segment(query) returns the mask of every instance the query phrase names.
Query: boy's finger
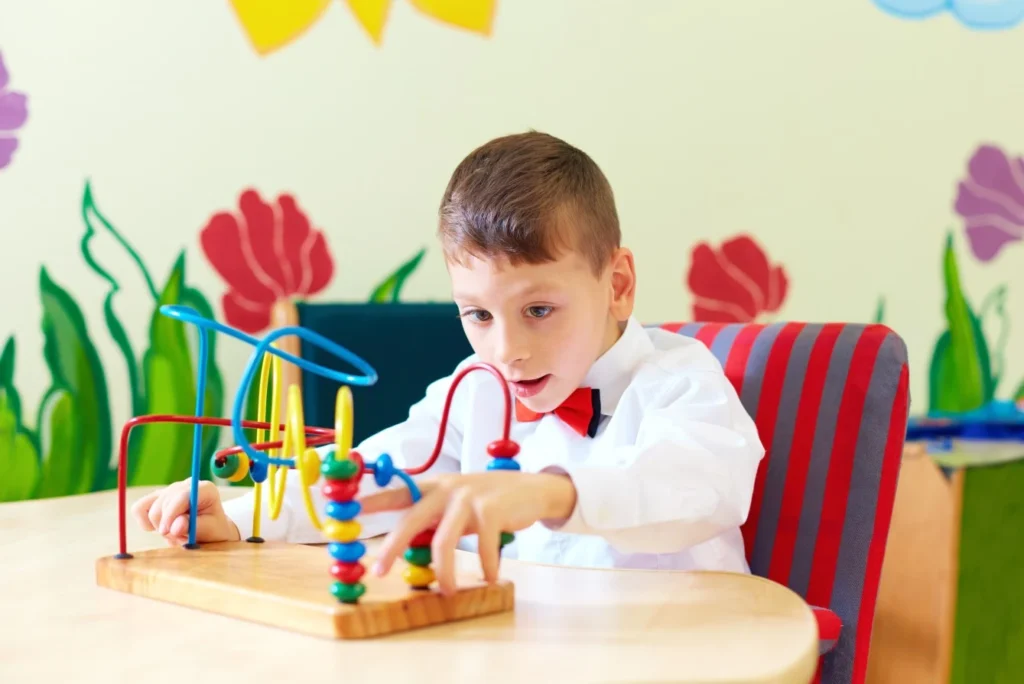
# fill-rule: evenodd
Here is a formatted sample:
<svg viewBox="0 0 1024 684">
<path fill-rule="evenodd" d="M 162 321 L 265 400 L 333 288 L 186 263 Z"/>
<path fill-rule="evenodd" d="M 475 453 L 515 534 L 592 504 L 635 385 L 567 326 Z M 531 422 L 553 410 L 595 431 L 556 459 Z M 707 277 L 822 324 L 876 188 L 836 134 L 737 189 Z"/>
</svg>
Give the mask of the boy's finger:
<svg viewBox="0 0 1024 684">
<path fill-rule="evenodd" d="M 182 488 L 169 493 L 164 498 L 161 507 L 161 512 L 160 517 L 161 525 L 160 530 L 161 534 L 167 534 L 171 523 L 181 514 L 188 512 L 190 503 L 190 490 L 186 488 Z"/>
<path fill-rule="evenodd" d="M 426 496 L 409 509 L 407 513 L 400 522 L 386 537 L 380 548 L 378 559 L 374 568 L 376 573 L 380 576 L 386 575 L 399 554 L 404 552 L 413 538 L 439 518 L 444 509 L 446 498 L 435 492 Z"/>
<path fill-rule="evenodd" d="M 492 515 L 485 515 L 477 509 L 477 522 L 478 552 L 485 581 L 492 583 L 498 580 L 500 560 L 500 541 L 501 533 L 500 524 L 497 517 Z"/>
<path fill-rule="evenodd" d="M 464 532 L 472 514 L 472 508 L 468 500 L 461 498 L 455 498 L 448 507 L 434 534 L 432 545 L 432 561 L 435 568 L 437 582 L 442 594 L 449 595 L 455 592 L 455 550 Z"/>
<path fill-rule="evenodd" d="M 158 494 L 154 492 L 141 498 L 132 505 L 132 513 L 140 527 L 147 531 L 151 531 L 155 529 L 149 518 L 150 509 L 157 498 Z"/>
<path fill-rule="evenodd" d="M 408 508 L 413 504 L 410 491 L 404 484 L 397 487 L 380 490 L 368 495 L 355 498 L 361 505 L 361 514 L 399 510 Z M 416 483 L 421 495 L 421 499 L 435 489 L 434 483 L 426 481 Z"/>
<path fill-rule="evenodd" d="M 398 510 L 406 508 L 412 505 L 412 501 L 410 493 L 407 488 L 403 487 L 399 489 L 389 489 L 373 493 L 363 498 L 357 498 L 361 506 L 361 514 Z"/>
</svg>

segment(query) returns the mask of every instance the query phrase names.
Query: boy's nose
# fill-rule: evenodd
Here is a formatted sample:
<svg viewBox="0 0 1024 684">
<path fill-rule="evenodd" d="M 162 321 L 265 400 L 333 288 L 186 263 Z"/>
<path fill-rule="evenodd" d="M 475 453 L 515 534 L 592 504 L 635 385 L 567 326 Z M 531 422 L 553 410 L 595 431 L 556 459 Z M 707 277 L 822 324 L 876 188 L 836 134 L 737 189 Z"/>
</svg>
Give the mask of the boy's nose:
<svg viewBox="0 0 1024 684">
<path fill-rule="evenodd" d="M 528 346 L 523 336 L 516 334 L 515 331 L 505 330 L 500 333 L 496 353 L 496 360 L 500 363 L 506 366 L 513 366 L 526 360 L 529 358 Z"/>
</svg>

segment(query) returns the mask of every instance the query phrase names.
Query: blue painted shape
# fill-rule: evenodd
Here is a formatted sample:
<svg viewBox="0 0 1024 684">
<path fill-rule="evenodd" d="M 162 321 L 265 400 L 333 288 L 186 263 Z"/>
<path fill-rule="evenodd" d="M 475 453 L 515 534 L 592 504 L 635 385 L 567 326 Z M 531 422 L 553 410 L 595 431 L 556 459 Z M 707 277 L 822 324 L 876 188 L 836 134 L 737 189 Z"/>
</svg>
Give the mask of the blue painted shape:
<svg viewBox="0 0 1024 684">
<path fill-rule="evenodd" d="M 328 553 L 334 559 L 343 562 L 355 562 L 362 558 L 366 551 L 365 546 L 362 542 L 346 542 L 348 543 L 333 542 L 328 545 Z"/>
<path fill-rule="evenodd" d="M 904 19 L 919 20 L 931 18 L 947 11 L 967 28 L 977 30 L 1000 30 L 1012 28 L 1024 21 L 1024 0 L 873 0 L 874 4 L 885 12 Z"/>
<path fill-rule="evenodd" d="M 515 459 L 509 458 L 492 458 L 487 466 L 487 470 L 498 471 L 498 470 L 517 471 L 521 469 L 519 464 Z"/>
<path fill-rule="evenodd" d="M 361 511 L 361 505 L 358 501 L 337 502 L 331 501 L 327 503 L 325 511 L 327 516 L 335 520 L 344 521 L 355 519 Z"/>
</svg>

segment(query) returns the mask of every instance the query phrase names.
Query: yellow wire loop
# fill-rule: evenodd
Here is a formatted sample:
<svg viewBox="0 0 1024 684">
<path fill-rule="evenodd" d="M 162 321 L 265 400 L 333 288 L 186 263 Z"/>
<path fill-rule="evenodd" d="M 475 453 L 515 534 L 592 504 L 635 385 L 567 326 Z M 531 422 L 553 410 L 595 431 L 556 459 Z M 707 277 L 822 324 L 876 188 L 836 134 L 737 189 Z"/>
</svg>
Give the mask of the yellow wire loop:
<svg viewBox="0 0 1024 684">
<path fill-rule="evenodd" d="M 352 447 L 353 433 L 353 402 L 351 390 L 347 385 L 341 385 L 336 396 L 335 433 L 337 452 L 334 457 L 339 460 L 348 457 Z"/>
</svg>

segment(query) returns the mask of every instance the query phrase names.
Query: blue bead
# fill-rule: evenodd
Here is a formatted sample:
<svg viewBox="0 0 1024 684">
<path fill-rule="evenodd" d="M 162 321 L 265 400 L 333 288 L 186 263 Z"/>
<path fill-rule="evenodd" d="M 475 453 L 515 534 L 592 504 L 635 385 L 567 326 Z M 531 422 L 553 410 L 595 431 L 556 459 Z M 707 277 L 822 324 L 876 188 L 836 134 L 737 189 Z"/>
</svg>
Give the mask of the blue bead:
<svg viewBox="0 0 1024 684">
<path fill-rule="evenodd" d="M 335 542 L 328 544 L 328 553 L 333 559 L 344 562 L 354 562 L 362 558 L 366 550 L 365 545 L 360 541 L 343 543 Z"/>
<path fill-rule="evenodd" d="M 263 463 L 254 460 L 251 464 L 249 472 L 251 479 L 256 483 L 262 483 L 268 478 L 268 466 L 265 462 Z"/>
<path fill-rule="evenodd" d="M 492 458 L 490 462 L 487 466 L 487 470 L 503 470 L 516 471 L 521 469 L 519 464 L 515 459 L 509 458 Z"/>
<path fill-rule="evenodd" d="M 351 520 L 357 517 L 361 511 L 361 504 L 357 501 L 352 500 L 344 502 L 328 502 L 326 508 L 326 515 L 335 520 L 344 521 Z"/>
<path fill-rule="evenodd" d="M 377 485 L 381 487 L 386 487 L 391 481 L 395 475 L 396 471 L 390 456 L 386 453 L 379 456 L 374 464 L 374 478 Z"/>
</svg>

